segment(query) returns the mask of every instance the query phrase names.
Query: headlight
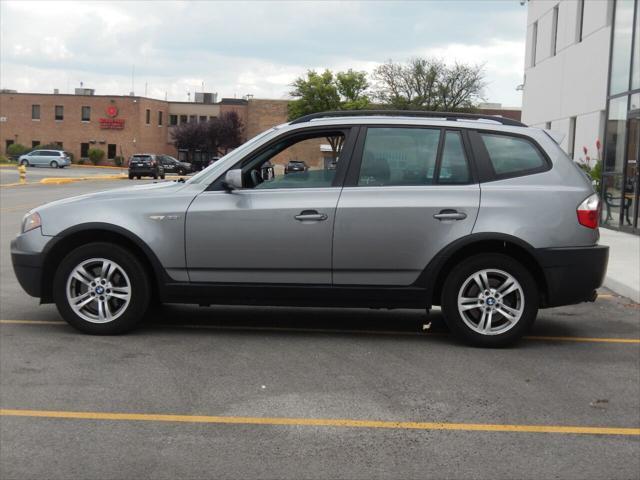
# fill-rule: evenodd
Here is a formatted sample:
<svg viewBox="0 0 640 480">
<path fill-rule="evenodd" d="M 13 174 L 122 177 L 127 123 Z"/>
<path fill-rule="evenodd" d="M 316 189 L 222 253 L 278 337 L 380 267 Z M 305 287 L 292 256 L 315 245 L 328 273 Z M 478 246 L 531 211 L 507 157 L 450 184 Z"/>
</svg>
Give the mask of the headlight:
<svg viewBox="0 0 640 480">
<path fill-rule="evenodd" d="M 41 227 L 41 219 L 40 215 L 36 212 L 29 212 L 24 218 L 22 224 L 22 233 L 25 233 L 36 228 Z"/>
</svg>

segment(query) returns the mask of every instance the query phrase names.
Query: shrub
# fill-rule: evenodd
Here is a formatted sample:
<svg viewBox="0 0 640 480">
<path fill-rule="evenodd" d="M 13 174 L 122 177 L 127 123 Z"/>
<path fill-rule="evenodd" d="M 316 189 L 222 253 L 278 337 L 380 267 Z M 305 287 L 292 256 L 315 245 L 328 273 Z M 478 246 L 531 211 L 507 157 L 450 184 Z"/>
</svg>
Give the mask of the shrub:
<svg viewBox="0 0 640 480">
<path fill-rule="evenodd" d="M 91 148 L 88 153 L 89 159 L 94 165 L 98 165 L 104 158 L 106 153 L 102 150 L 97 148 Z"/>
<path fill-rule="evenodd" d="M 19 156 L 29 151 L 30 149 L 21 144 L 15 143 L 9 146 L 8 146 L 6 151 L 9 156 Z"/>
<path fill-rule="evenodd" d="M 15 164 L 15 161 L 1 154 L 0 155 L 0 164 L 4 164 L 14 162 Z"/>
<path fill-rule="evenodd" d="M 114 159 L 114 164 L 119 167 L 123 165 L 124 163 L 124 158 L 121 156 L 116 156 Z"/>
<path fill-rule="evenodd" d="M 79 165 L 83 165 L 85 164 L 85 160 L 84 158 L 80 158 L 77 163 Z"/>
</svg>

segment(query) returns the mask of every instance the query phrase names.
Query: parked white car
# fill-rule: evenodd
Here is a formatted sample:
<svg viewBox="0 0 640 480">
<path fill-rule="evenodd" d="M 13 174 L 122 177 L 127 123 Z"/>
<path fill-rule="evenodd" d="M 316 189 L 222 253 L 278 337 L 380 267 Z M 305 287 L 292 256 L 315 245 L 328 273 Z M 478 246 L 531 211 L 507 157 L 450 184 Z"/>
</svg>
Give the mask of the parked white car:
<svg viewBox="0 0 640 480">
<path fill-rule="evenodd" d="M 48 166 L 52 168 L 62 168 L 71 165 L 71 160 L 67 152 L 60 150 L 33 150 L 33 151 L 19 157 L 19 164 L 27 166 Z"/>
</svg>

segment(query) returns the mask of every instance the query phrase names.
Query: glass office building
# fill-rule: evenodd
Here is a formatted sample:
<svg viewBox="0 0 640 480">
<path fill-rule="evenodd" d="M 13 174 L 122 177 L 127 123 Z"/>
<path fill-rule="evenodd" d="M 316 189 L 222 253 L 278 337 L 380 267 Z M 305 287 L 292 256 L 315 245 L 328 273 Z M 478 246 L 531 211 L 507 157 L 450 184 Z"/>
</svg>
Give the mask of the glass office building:
<svg viewBox="0 0 640 480">
<path fill-rule="evenodd" d="M 611 39 L 605 136 L 603 148 L 603 168 L 601 184 L 601 193 L 603 202 L 602 223 L 605 226 L 638 233 L 640 181 L 640 171 L 638 164 L 640 157 L 640 16 L 638 0 L 616 0 L 614 6 Z"/>
</svg>

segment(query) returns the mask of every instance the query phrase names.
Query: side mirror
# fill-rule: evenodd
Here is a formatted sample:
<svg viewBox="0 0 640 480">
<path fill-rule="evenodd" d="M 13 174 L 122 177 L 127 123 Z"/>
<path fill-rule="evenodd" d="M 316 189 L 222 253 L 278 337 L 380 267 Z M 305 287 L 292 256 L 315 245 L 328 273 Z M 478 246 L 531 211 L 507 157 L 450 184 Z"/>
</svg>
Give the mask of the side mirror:
<svg viewBox="0 0 640 480">
<path fill-rule="evenodd" d="M 242 175 L 242 169 L 233 169 L 226 172 L 225 179 L 222 184 L 225 191 L 230 192 L 234 190 L 243 188 Z"/>
</svg>

